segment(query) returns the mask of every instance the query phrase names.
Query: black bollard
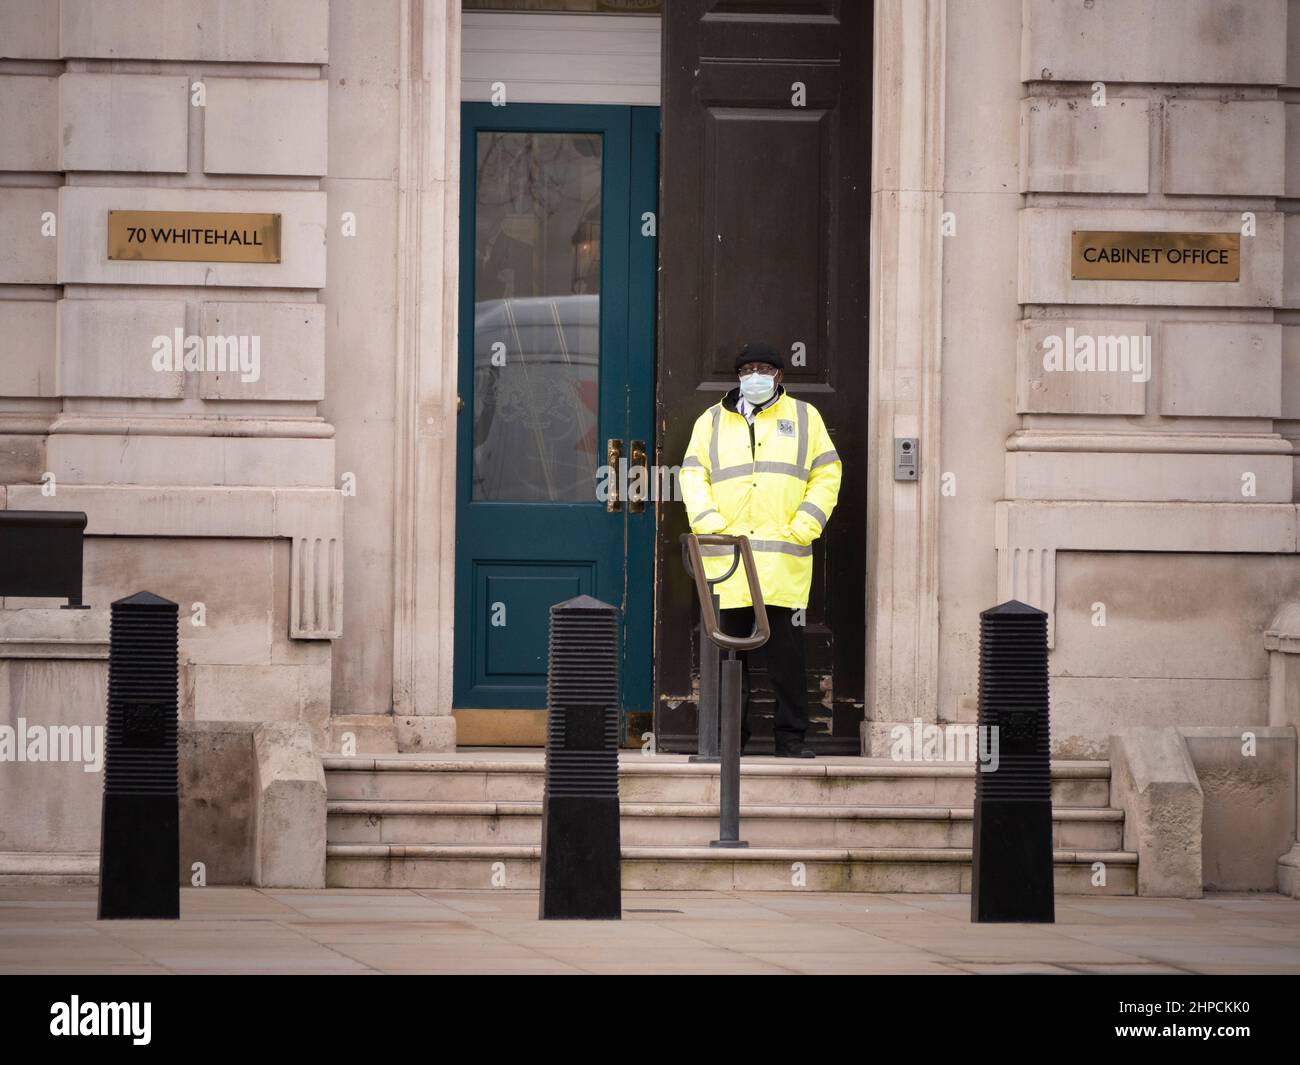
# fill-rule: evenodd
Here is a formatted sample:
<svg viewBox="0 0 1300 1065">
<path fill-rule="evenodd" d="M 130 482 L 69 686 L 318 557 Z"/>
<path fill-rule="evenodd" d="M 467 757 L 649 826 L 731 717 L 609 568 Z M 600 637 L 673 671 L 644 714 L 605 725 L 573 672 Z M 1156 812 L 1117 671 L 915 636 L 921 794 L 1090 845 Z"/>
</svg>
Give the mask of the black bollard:
<svg viewBox="0 0 1300 1065">
<path fill-rule="evenodd" d="M 548 686 L 548 721 L 542 830 L 540 913 L 542 919 L 621 919 L 621 886 L 618 763 L 619 692 L 618 679 L 618 618 L 616 608 L 585 595 L 550 607 Z"/>
<path fill-rule="evenodd" d="M 1049 685 L 1046 613 L 1018 601 L 1010 601 L 981 613 L 978 723 L 981 760 L 977 765 L 974 813 L 971 922 L 1054 922 L 1054 897 L 1050 760 Z M 996 767 L 984 764 L 985 753 L 996 756 Z"/>
<path fill-rule="evenodd" d="M 111 603 L 107 717 L 98 918 L 179 918 L 179 834 L 177 697 L 178 605 L 145 591 Z"/>
</svg>

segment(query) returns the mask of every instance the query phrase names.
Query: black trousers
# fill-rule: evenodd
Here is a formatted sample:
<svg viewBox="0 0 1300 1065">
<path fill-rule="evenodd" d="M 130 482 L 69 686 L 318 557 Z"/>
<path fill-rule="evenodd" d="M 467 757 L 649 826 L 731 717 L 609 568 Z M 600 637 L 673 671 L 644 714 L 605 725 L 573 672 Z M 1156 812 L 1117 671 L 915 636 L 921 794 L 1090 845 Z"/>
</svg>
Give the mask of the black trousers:
<svg viewBox="0 0 1300 1065">
<path fill-rule="evenodd" d="M 758 653 L 764 656 L 777 702 L 774 727 L 775 741 L 780 746 L 804 740 L 808 724 L 804 627 L 792 624 L 794 609 L 786 607 L 767 606 L 766 611 L 771 630 L 769 641 Z M 719 619 L 722 630 L 729 635 L 747 636 L 753 631 L 754 615 L 752 607 L 719 610 Z M 750 738 L 749 712 L 751 699 L 749 652 L 740 652 L 743 682 L 742 742 Z"/>
</svg>

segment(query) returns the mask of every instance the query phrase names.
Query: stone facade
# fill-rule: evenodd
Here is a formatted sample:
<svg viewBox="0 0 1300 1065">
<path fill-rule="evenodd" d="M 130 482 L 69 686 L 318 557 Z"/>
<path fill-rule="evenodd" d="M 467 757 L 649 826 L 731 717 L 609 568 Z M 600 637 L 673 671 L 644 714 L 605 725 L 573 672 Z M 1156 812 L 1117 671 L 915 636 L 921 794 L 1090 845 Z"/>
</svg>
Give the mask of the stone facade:
<svg viewBox="0 0 1300 1065">
<path fill-rule="evenodd" d="M 1294 59 L 1286 30 L 1300 15 L 1281 0 L 1236 3 L 1008 1 L 977 5 L 946 4 L 945 205 L 956 227 L 943 241 L 942 472 L 952 473 L 956 492 L 943 500 L 939 520 L 940 678 L 938 720 L 960 720 L 976 690 L 977 610 L 1013 595 L 1053 612 L 1054 740 L 1058 756 L 1097 756 L 1115 724 L 1264 724 L 1269 710 L 1262 628 L 1294 590 L 1296 435 L 1284 399 L 1291 389 L 1290 232 L 1287 133 Z M 1080 230 L 1244 231 L 1239 282 L 1078 281 L 1071 277 L 1070 233 Z M 1044 372 L 1044 343 L 1071 330 L 1077 335 L 1150 337 L 1150 374 Z M 969 532 L 992 527 L 996 559 Z"/>
<path fill-rule="evenodd" d="M 454 747 L 450 710 L 461 14 L 451 0 L 12 0 L 0 7 L 0 413 L 0 507 L 87 511 L 86 593 L 92 619 L 77 628 L 36 601 L 6 600 L 0 623 L 0 711 L 33 686 L 91 692 L 102 676 L 107 602 L 144 588 L 181 603 L 182 716 L 223 773 L 247 757 L 234 836 L 211 844 L 233 879 L 302 861 L 273 854 L 256 811 L 252 769 L 291 765 L 297 806 L 315 808 L 317 786 L 300 764 L 304 737 L 325 752 L 349 729 L 378 750 Z M 1125 728 L 1203 730 L 1182 740 L 1193 764 L 1231 773 L 1222 730 L 1270 726 L 1270 780 L 1285 775 L 1285 714 L 1264 631 L 1297 592 L 1300 463 L 1300 5 L 1280 0 L 877 0 L 872 208 L 870 402 L 868 533 L 866 752 L 874 753 L 894 722 L 974 720 L 979 610 L 1014 596 L 1050 611 L 1056 756 L 1102 758 Z M 284 218 L 280 263 L 140 262 L 106 258 L 108 210 L 274 211 Z M 1080 281 L 1070 276 L 1069 235 L 1074 229 L 1241 232 L 1241 280 L 1221 283 Z M 1068 329 L 1078 335 L 1150 337 L 1150 376 L 1044 372 L 1044 347 Z M 153 339 L 181 334 L 260 337 L 261 374 L 155 371 Z M 45 837 L 0 825 L 0 851 L 91 851 L 94 800 L 77 777 L 77 816 L 49 809 Z M 895 483 L 888 463 L 894 436 L 921 438 L 918 483 Z M 1163 769 L 1131 754 L 1150 779 Z"/>
<path fill-rule="evenodd" d="M 342 632 L 345 497 L 338 479 L 335 428 L 326 415 L 327 194 L 321 180 L 329 170 L 330 18 L 347 6 L 307 0 L 119 4 L 23 0 L 0 9 L 0 211 L 14 236 L 1 267 L 0 490 L 9 509 L 84 510 L 88 516 L 85 567 L 86 624 L 105 626 L 109 602 L 144 588 L 180 603 L 181 705 L 186 757 L 213 771 L 184 774 L 189 827 L 215 804 L 232 810 L 226 833 L 240 836 L 241 779 L 253 770 L 252 728 L 269 723 L 295 727 L 322 749 L 330 733 L 333 645 Z M 276 212 L 283 219 L 278 263 L 132 261 L 106 257 L 108 211 Z M 41 602 L 9 599 L 0 612 L 7 626 L 31 631 L 3 647 L 7 718 L 17 695 L 35 712 L 40 691 L 64 706 L 83 704 L 58 692 L 102 690 L 105 628 L 92 643 Z M 93 851 L 97 841 L 98 795 L 78 778 L 58 809 L 19 821 L 49 838 L 16 838 L 7 823 L 0 850 Z M 258 362 L 215 370 L 158 366 L 158 338 L 256 338 Z M 253 872 L 240 843 L 208 841 L 199 857 L 219 878 L 244 879 Z M 39 805 L 39 791 L 6 771 L 4 787 L 24 787 Z M 213 742 L 223 728 L 240 736 L 233 746 Z M 361 346 L 349 358 L 381 358 Z M 219 729 L 195 739 L 203 722 Z"/>
</svg>

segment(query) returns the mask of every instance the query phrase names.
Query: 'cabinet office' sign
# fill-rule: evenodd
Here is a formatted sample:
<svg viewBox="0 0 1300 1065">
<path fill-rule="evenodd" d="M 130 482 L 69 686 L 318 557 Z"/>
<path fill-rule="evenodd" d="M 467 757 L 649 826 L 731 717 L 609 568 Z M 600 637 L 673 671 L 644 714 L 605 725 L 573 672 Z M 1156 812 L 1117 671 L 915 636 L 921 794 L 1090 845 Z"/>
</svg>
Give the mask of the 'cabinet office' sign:
<svg viewBox="0 0 1300 1065">
<path fill-rule="evenodd" d="M 1240 280 L 1240 234 L 1233 232 L 1192 233 L 1165 231 L 1073 231 L 1071 254 L 1072 278 L 1076 280 L 1201 281 L 1235 282 Z"/>
<path fill-rule="evenodd" d="M 279 263 L 281 259 L 281 214 L 253 213 L 109 210 L 108 215 L 108 259 L 114 260 L 185 261 L 255 263 Z"/>
</svg>

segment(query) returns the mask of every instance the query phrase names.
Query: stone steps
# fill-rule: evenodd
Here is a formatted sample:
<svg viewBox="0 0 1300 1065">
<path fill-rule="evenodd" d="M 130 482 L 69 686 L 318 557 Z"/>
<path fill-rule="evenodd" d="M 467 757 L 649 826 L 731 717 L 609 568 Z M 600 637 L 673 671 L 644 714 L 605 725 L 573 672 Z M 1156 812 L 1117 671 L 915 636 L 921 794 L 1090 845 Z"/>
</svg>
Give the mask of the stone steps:
<svg viewBox="0 0 1300 1065">
<path fill-rule="evenodd" d="M 741 805 L 742 837 L 754 847 L 797 846 L 837 848 L 972 847 L 973 808 L 857 806 Z M 513 803 L 369 801 L 334 801 L 329 803 L 329 842 L 402 845 L 432 843 L 540 845 L 542 802 Z M 705 846 L 719 835 L 717 804 L 622 803 L 620 834 L 624 846 Z M 1053 811 L 1053 846 L 1071 850 L 1119 850 L 1122 842 L 1123 812 L 1111 809 L 1064 808 Z"/>
<path fill-rule="evenodd" d="M 11 883 L 55 883 L 59 884 L 92 883 L 98 881 L 100 858 L 98 851 L 80 851 L 76 852 L 0 852 L 0 884 Z"/>
<path fill-rule="evenodd" d="M 741 795 L 742 804 L 813 804 L 971 807 L 974 800 L 974 766 L 969 764 L 900 763 L 885 759 L 841 758 L 792 764 L 784 759 L 746 759 L 742 764 Z M 399 755 L 349 758 L 324 756 L 330 800 L 541 802 L 544 766 L 541 760 L 494 760 L 476 757 Z M 657 757 L 631 755 L 620 759 L 620 798 L 622 802 L 718 803 L 719 767 Z M 1109 765 L 1103 762 L 1061 762 L 1052 764 L 1053 807 L 1106 807 L 1109 801 Z"/>
<path fill-rule="evenodd" d="M 789 890 L 795 886 L 817 891 L 912 892 L 969 893 L 972 854 L 969 848 L 749 848 L 740 850 L 703 847 L 622 847 L 622 887 L 627 890 Z M 488 886 L 529 889 L 539 888 L 540 846 L 439 844 L 411 845 L 328 844 L 327 849 L 327 885 L 331 887 L 384 888 L 481 888 Z M 1118 851 L 1055 851 L 1054 856 L 1054 887 L 1059 894 L 1135 895 L 1136 891 L 1136 855 Z M 1106 865 L 1106 886 L 1092 885 L 1096 861 Z"/>
<path fill-rule="evenodd" d="M 974 765 L 836 757 L 809 762 L 748 758 L 741 765 L 741 835 L 747 849 L 710 848 L 718 833 L 718 766 L 689 763 L 683 756 L 644 757 L 633 751 L 620 756 L 622 884 L 628 890 L 774 890 L 970 892 Z M 328 886 L 420 888 L 538 887 L 544 767 L 541 751 L 500 754 L 390 755 L 324 759 L 328 791 L 327 878 Z M 1059 762 L 1052 767 L 1055 886 L 1059 893 L 1135 894 L 1136 855 L 1122 851 L 1123 813 L 1109 808 L 1109 765 L 1103 762 Z M 1106 886 L 1093 885 L 1095 862 L 1105 864 Z"/>
</svg>

